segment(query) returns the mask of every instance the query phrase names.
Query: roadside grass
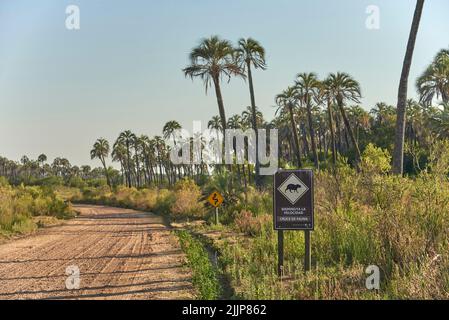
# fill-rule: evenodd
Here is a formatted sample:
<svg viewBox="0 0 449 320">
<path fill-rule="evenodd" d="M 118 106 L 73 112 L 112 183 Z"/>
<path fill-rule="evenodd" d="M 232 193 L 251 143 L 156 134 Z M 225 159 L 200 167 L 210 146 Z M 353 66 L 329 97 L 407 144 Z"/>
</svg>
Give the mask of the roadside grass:
<svg viewBox="0 0 449 320">
<path fill-rule="evenodd" d="M 187 258 L 188 264 L 192 271 L 192 280 L 193 284 L 199 293 L 198 299 L 205 300 L 215 300 L 219 298 L 222 290 L 219 279 L 219 270 L 210 260 L 208 252 L 201 241 L 193 236 L 188 231 L 180 230 L 175 232 L 178 237 L 181 247 Z"/>
</svg>

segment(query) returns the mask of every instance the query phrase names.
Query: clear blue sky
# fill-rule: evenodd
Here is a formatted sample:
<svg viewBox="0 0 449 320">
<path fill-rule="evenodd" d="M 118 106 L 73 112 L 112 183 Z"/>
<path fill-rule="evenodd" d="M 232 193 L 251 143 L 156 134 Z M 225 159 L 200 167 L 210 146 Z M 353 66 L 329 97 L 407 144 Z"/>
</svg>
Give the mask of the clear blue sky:
<svg viewBox="0 0 449 320">
<path fill-rule="evenodd" d="M 327 0 L 315 1 L 281 0 L 232 0 L 228 1 L 208 0 L 129 1 L 103 0 L 64 1 L 48 0 L 0 0 L 0 155 L 17 160 L 25 154 L 35 159 L 39 153 L 46 153 L 51 161 L 57 156 L 64 156 L 74 164 L 98 164 L 89 160 L 89 149 L 97 137 L 105 137 L 112 143 L 121 130 L 130 129 L 139 134 L 158 135 L 166 121 L 176 119 L 189 129 L 193 120 L 206 121 L 218 113 L 213 90 L 206 96 L 201 82 L 185 79 L 181 70 L 188 62 L 188 52 L 201 38 L 216 34 L 235 42 L 241 37 L 255 37 L 266 47 L 269 70 L 254 73 L 257 103 L 269 120 L 273 115 L 274 96 L 289 85 L 297 73 L 313 71 L 324 77 L 330 72 L 347 71 L 362 84 L 363 106 L 369 110 L 378 100 L 395 104 L 398 82 L 415 3 L 411 0 Z M 449 45 L 449 0 L 427 0 L 425 6 L 411 73 L 409 95 L 415 96 L 414 81 L 438 50 Z M 242 111 L 249 103 L 247 86 L 242 80 L 234 79 L 222 88 L 228 116 Z M 78 5 L 81 12 L 81 31 L 70 31 L 65 28 L 65 7 L 70 4 Z M 365 28 L 367 5 L 378 5 L 380 9 L 380 30 L 372 31 Z"/>
</svg>

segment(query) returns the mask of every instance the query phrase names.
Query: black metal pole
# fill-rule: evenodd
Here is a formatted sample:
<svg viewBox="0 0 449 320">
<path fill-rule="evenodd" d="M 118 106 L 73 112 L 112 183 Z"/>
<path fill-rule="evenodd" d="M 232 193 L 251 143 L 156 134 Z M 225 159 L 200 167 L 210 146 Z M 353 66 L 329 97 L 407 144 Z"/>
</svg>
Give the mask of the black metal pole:
<svg viewBox="0 0 449 320">
<path fill-rule="evenodd" d="M 278 276 L 282 276 L 283 274 L 284 255 L 284 237 L 283 230 L 278 230 Z"/>
<path fill-rule="evenodd" d="M 305 230 L 305 248 L 304 267 L 304 271 L 306 272 L 310 270 L 311 268 L 311 253 L 310 234 L 310 230 Z"/>
</svg>

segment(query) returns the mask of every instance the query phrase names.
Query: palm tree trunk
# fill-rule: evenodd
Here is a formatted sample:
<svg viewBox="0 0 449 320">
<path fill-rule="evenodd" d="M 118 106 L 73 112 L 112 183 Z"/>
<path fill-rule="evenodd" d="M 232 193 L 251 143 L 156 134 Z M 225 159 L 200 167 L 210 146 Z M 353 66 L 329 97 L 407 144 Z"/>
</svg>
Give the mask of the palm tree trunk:
<svg viewBox="0 0 449 320">
<path fill-rule="evenodd" d="M 346 114 L 346 112 L 344 109 L 343 102 L 341 98 L 337 98 L 337 103 L 339 107 L 346 129 L 346 130 L 349 134 L 351 140 L 354 146 L 356 153 L 356 161 L 357 165 L 359 163 L 361 159 L 361 155 L 360 150 L 355 138 L 354 133 L 351 126 Z"/>
<path fill-rule="evenodd" d="M 110 180 L 109 175 L 105 161 L 104 157 L 103 159 L 102 157 L 101 160 L 105 173 L 105 176 L 107 181 L 107 185 L 111 188 L 111 184 Z"/>
<path fill-rule="evenodd" d="M 421 18 L 424 4 L 424 0 L 417 0 L 412 24 L 403 65 L 400 81 L 398 92 L 397 115 L 395 135 L 395 145 L 393 155 L 393 174 L 403 175 L 404 136 L 405 132 L 406 114 L 407 92 L 409 74 L 412 61 L 415 44 Z"/>
<path fill-rule="evenodd" d="M 135 148 L 135 153 L 136 153 L 135 157 L 136 165 L 136 179 L 137 187 L 139 188 L 141 186 L 140 179 L 140 166 L 139 161 L 138 150 L 139 149 Z"/>
<path fill-rule="evenodd" d="M 300 125 L 301 135 L 303 142 L 304 148 L 303 152 L 304 151 L 305 156 L 309 156 L 310 152 L 309 143 L 307 137 L 307 131 L 305 127 L 304 123 L 301 122 Z"/>
<path fill-rule="evenodd" d="M 127 170 L 128 168 L 127 177 L 128 187 L 131 188 L 131 167 L 130 160 L 131 162 L 130 148 L 129 143 L 130 142 L 126 141 L 127 155 Z"/>
<path fill-rule="evenodd" d="M 213 77 L 213 81 L 214 83 L 217 101 L 222 127 L 223 133 L 222 131 L 223 135 L 222 148 L 223 146 L 222 155 L 222 163 L 224 164 L 226 160 L 226 154 L 225 148 L 226 144 L 225 139 L 227 125 L 226 121 L 227 122 L 225 113 L 225 109 L 222 95 L 218 75 Z M 232 169 L 232 165 L 228 165 L 228 170 L 231 171 Z"/>
<path fill-rule="evenodd" d="M 289 110 L 291 125 L 294 137 L 294 139 L 296 150 L 297 163 L 299 168 L 303 167 L 302 166 L 300 151 L 300 146 L 298 133 L 294 117 L 293 108 L 290 104 L 288 107 Z"/>
<path fill-rule="evenodd" d="M 248 76 L 250 95 L 251 100 L 252 120 L 252 125 L 255 132 L 256 138 L 256 149 L 255 147 L 256 152 L 255 175 L 256 188 L 260 188 L 261 186 L 260 172 L 259 151 L 259 138 L 257 124 L 257 120 L 256 107 L 254 90 L 253 83 L 251 67 L 251 65 L 250 61 L 247 61 Z"/>
<path fill-rule="evenodd" d="M 337 149 L 339 153 L 342 153 L 342 144 L 341 125 L 341 120 L 339 115 L 338 114 L 338 110 L 336 114 L 335 113 L 336 131 L 336 143 Z"/>
<path fill-rule="evenodd" d="M 310 135 L 311 139 L 312 149 L 314 160 L 314 164 L 316 169 L 319 170 L 319 161 L 316 143 L 315 138 L 315 133 L 313 123 L 311 108 L 309 97 L 307 97 L 307 112 L 309 127 Z"/>
<path fill-rule="evenodd" d="M 331 136 L 332 157 L 334 168 L 336 164 L 336 145 L 334 131 L 333 119 L 333 115 L 331 102 L 332 101 L 328 100 L 328 109 L 329 125 Z"/>
<path fill-rule="evenodd" d="M 218 107 L 219 109 L 219 113 L 222 125 L 223 133 L 223 137 L 225 137 L 225 131 L 227 127 L 226 120 L 225 109 L 222 95 L 218 76 L 214 76 L 213 79 Z M 223 141 L 224 143 L 224 138 Z"/>
</svg>

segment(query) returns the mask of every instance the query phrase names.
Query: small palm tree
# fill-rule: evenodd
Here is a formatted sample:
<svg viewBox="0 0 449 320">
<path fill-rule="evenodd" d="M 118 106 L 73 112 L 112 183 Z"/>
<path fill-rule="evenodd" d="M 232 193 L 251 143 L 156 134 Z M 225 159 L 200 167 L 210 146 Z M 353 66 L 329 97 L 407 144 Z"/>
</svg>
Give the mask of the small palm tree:
<svg viewBox="0 0 449 320">
<path fill-rule="evenodd" d="M 331 95 L 337 103 L 347 131 L 354 146 L 356 154 L 356 162 L 359 163 L 361 158 L 361 153 L 352 128 L 345 110 L 345 102 L 350 101 L 360 103 L 361 93 L 361 89 L 359 83 L 355 80 L 348 74 L 340 72 L 336 74 L 330 74 L 326 82 L 329 88 L 329 91 Z"/>
<path fill-rule="evenodd" d="M 313 124 L 312 109 L 312 101 L 316 101 L 319 100 L 319 90 L 321 85 L 315 73 L 302 73 L 297 75 L 297 79 L 295 83 L 296 88 L 298 92 L 298 97 L 300 101 L 306 105 L 307 115 L 308 121 L 314 161 L 315 168 L 319 170 L 319 161 L 316 143 L 315 136 L 315 129 Z"/>
<path fill-rule="evenodd" d="M 209 120 L 208 125 L 207 125 L 209 129 L 211 129 L 221 131 L 223 130 L 222 124 L 221 120 L 219 116 L 213 116 L 211 120 Z"/>
<path fill-rule="evenodd" d="M 297 125 L 295 119 L 295 114 L 294 110 L 298 104 L 298 95 L 297 91 L 294 87 L 290 87 L 285 90 L 280 94 L 277 95 L 275 99 L 277 106 L 278 104 L 278 111 L 277 109 L 276 114 L 279 112 L 288 112 L 290 119 L 291 128 L 293 133 L 296 152 L 297 164 L 300 169 L 302 167 L 302 163 L 301 159 L 299 138 Z"/>
<path fill-rule="evenodd" d="M 430 119 L 430 123 L 434 132 L 436 132 L 438 138 L 442 139 L 446 139 L 449 138 L 449 105 L 448 103 L 446 104 L 442 104 L 441 106 L 441 110 L 439 107 L 436 111 L 435 115 L 433 115 Z"/>
<path fill-rule="evenodd" d="M 441 50 L 435 57 L 433 62 L 417 80 L 417 87 L 420 97 L 420 102 L 427 106 L 431 105 L 436 96 L 437 99 L 441 97 L 443 103 L 449 103 L 449 50 Z"/>
<path fill-rule="evenodd" d="M 258 152 L 258 133 L 256 105 L 252 73 L 252 65 L 256 69 L 261 68 L 259 69 L 266 70 L 265 49 L 261 46 L 259 42 L 251 38 L 245 39 L 241 38 L 238 43 L 237 54 L 238 60 L 243 70 L 245 70 L 249 81 L 249 87 L 251 104 L 252 126 L 256 134 L 256 161 L 255 165 L 256 177 L 256 186 L 261 187 L 260 170 L 260 164 Z"/>
<path fill-rule="evenodd" d="M 251 127 L 253 126 L 252 121 L 253 123 L 253 110 L 251 106 L 247 106 L 246 110 L 242 112 L 242 120 L 244 123 L 245 127 Z M 263 113 L 259 110 L 257 106 L 256 105 L 255 111 L 256 109 L 256 124 L 257 128 L 263 127 L 263 126 L 265 122 L 263 115 Z"/>
<path fill-rule="evenodd" d="M 47 160 L 47 156 L 44 154 L 40 154 L 38 157 L 38 163 L 40 164 L 41 170 L 41 176 L 45 175 L 44 174 L 44 164 Z"/>
<path fill-rule="evenodd" d="M 236 114 L 229 118 L 227 123 L 227 127 L 231 129 L 242 129 L 243 127 L 242 121 L 242 117 L 240 115 Z"/>
<path fill-rule="evenodd" d="M 221 91 L 220 82 L 223 77 L 227 78 L 229 83 L 232 76 L 236 76 L 245 77 L 243 70 L 239 66 L 235 58 L 235 51 L 232 45 L 229 41 L 220 39 L 218 36 L 214 36 L 202 40 L 198 47 L 193 48 L 190 54 L 190 65 L 183 70 L 186 77 L 195 78 L 199 78 L 204 82 L 206 93 L 209 87 L 213 84 L 215 89 L 216 97 L 223 131 L 226 129 L 226 119 L 224 103 Z"/>
<path fill-rule="evenodd" d="M 100 138 L 94 143 L 93 148 L 90 152 L 91 158 L 91 159 L 95 159 L 96 158 L 100 160 L 103 166 L 105 175 L 106 177 L 108 186 L 111 187 L 111 184 L 109 176 L 108 169 L 106 165 L 106 160 L 104 160 L 108 157 L 110 148 L 108 141 L 106 139 Z"/>
</svg>

